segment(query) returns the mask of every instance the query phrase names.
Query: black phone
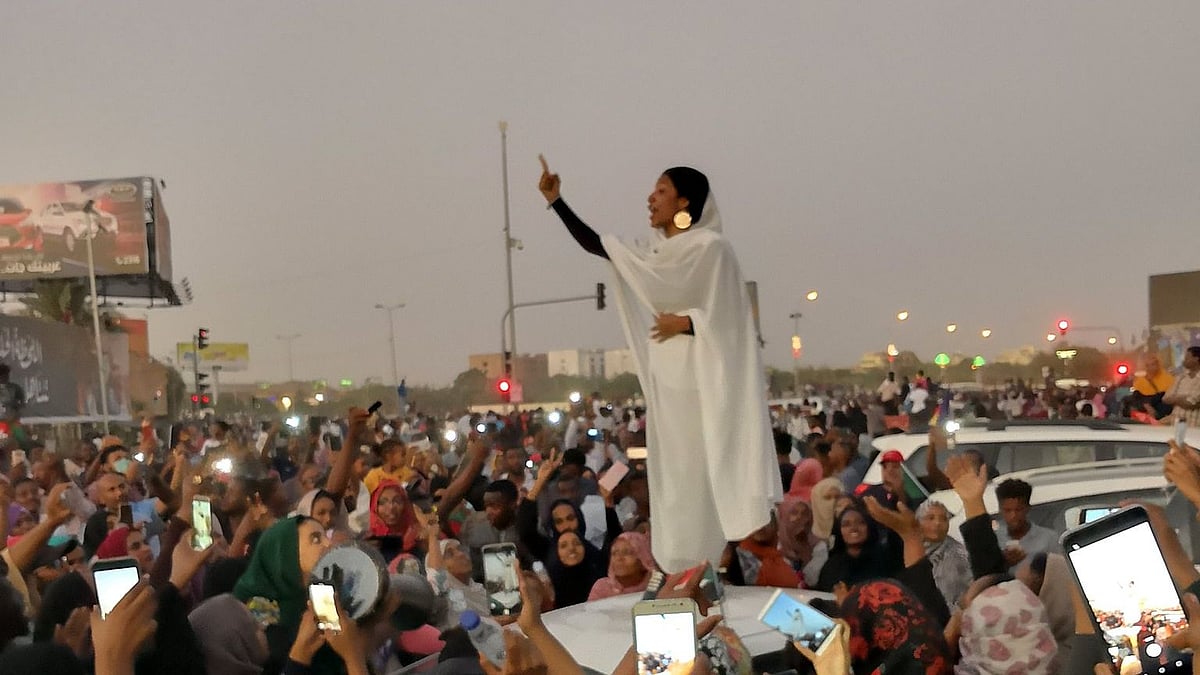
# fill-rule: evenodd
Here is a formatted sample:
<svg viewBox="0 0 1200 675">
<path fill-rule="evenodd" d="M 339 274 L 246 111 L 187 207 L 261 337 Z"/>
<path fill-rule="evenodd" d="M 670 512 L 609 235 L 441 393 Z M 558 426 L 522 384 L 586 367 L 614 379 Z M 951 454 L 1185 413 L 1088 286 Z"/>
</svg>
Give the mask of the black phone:
<svg viewBox="0 0 1200 675">
<path fill-rule="evenodd" d="M 367 410 L 368 414 L 373 414 L 377 412 L 382 406 L 382 401 L 376 400 Z"/>
<path fill-rule="evenodd" d="M 1096 629 L 1104 640 L 1115 665 L 1121 669 L 1127 659 L 1136 659 L 1141 665 L 1139 672 L 1166 674 L 1192 672 L 1192 655 L 1172 648 L 1166 642 L 1168 636 L 1188 629 L 1188 620 L 1145 509 L 1131 505 L 1064 534 L 1061 541 Z"/>
<path fill-rule="evenodd" d="M 134 523 L 132 509 L 130 503 L 121 503 L 119 511 L 119 522 L 124 524 L 129 527 L 132 527 Z"/>
</svg>

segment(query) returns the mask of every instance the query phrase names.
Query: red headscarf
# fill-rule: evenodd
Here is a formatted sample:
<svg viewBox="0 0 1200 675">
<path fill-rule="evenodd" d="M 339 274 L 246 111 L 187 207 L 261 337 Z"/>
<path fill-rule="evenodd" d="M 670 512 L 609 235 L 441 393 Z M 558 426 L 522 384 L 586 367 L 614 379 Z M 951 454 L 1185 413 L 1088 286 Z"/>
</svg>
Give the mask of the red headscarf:
<svg viewBox="0 0 1200 675">
<path fill-rule="evenodd" d="M 787 496 L 794 497 L 806 502 L 811 501 L 811 493 L 814 486 L 823 479 L 823 468 L 818 460 L 811 458 L 806 458 L 797 464 Z"/>
<path fill-rule="evenodd" d="M 128 545 L 129 528 L 123 525 L 112 529 L 97 549 L 96 553 L 96 557 L 102 560 L 129 556 Z"/>
<path fill-rule="evenodd" d="M 417 542 L 418 536 L 414 508 L 404 487 L 395 481 L 383 480 L 372 493 L 370 503 L 370 511 L 369 528 L 371 536 L 380 537 L 386 536 L 403 537 L 403 548 L 407 551 L 412 549 Z M 388 526 L 378 515 L 378 501 L 385 489 L 392 489 L 398 491 L 403 498 L 405 503 L 402 513 L 400 523 L 394 528 Z"/>
</svg>

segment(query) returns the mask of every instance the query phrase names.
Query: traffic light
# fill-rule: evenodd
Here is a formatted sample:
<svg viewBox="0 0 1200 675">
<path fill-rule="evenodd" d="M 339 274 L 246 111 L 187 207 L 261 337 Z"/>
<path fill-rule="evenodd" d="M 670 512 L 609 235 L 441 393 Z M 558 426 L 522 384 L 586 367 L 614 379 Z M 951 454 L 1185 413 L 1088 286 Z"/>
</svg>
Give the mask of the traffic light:
<svg viewBox="0 0 1200 675">
<path fill-rule="evenodd" d="M 211 396 L 207 394 L 200 395 L 200 403 L 206 406 L 211 404 Z"/>
<path fill-rule="evenodd" d="M 1060 319 L 1057 323 L 1057 328 L 1061 336 L 1065 336 L 1070 328 L 1070 322 L 1065 319 Z"/>
<path fill-rule="evenodd" d="M 209 332 L 207 328 L 201 327 L 197 329 L 196 341 L 198 350 L 206 349 L 208 346 L 209 336 Z"/>
<path fill-rule="evenodd" d="M 497 381 L 496 386 L 497 391 L 499 392 L 504 402 L 508 403 L 511 399 L 512 383 L 511 378 L 503 377 Z"/>
<path fill-rule="evenodd" d="M 207 397 L 207 392 L 211 386 L 205 382 L 209 378 L 209 374 L 201 372 L 197 372 L 195 380 L 196 384 L 196 393 L 202 397 Z"/>
<path fill-rule="evenodd" d="M 1118 363 L 1115 368 L 1115 372 L 1119 380 L 1128 376 L 1131 372 L 1131 368 L 1129 364 L 1125 363 Z"/>
<path fill-rule="evenodd" d="M 596 290 L 597 310 L 604 310 L 606 307 L 606 299 L 605 295 L 606 289 L 604 282 L 600 282 L 596 284 Z"/>
<path fill-rule="evenodd" d="M 191 395 L 191 400 L 193 404 L 198 404 L 200 401 L 200 396 L 196 394 Z"/>
</svg>

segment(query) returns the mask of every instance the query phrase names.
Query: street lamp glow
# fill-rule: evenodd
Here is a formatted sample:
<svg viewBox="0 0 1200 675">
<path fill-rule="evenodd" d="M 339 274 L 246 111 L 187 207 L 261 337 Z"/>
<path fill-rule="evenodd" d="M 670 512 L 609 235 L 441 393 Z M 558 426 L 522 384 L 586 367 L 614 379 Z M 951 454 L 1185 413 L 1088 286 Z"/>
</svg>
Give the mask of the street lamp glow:
<svg viewBox="0 0 1200 675">
<path fill-rule="evenodd" d="M 1057 339 L 1056 335 L 1052 333 L 1047 333 L 1046 338 L 1047 342 L 1053 342 Z"/>
<path fill-rule="evenodd" d="M 806 298 L 809 301 L 816 301 L 819 296 L 818 292 L 816 290 L 812 290 L 807 293 Z"/>
<path fill-rule="evenodd" d="M 1118 338 L 1114 336 L 1110 336 L 1107 341 L 1109 345 L 1116 345 L 1118 342 Z"/>
<path fill-rule="evenodd" d="M 981 332 L 981 336 L 986 339 L 986 338 L 990 338 L 992 334 L 992 330 L 990 329 L 983 329 Z"/>
<path fill-rule="evenodd" d="M 887 344 L 887 355 L 893 358 L 898 357 L 899 353 L 898 349 L 895 344 Z"/>
<path fill-rule="evenodd" d="M 314 398 L 318 403 L 322 403 L 325 402 L 325 395 L 322 393 L 315 393 Z"/>
<path fill-rule="evenodd" d="M 548 414 L 547 419 L 551 425 L 558 425 L 562 420 L 562 415 L 558 410 L 552 411 Z"/>
<path fill-rule="evenodd" d="M 906 309 L 897 313 L 896 317 L 898 321 L 906 321 L 909 317 L 909 313 Z"/>
<path fill-rule="evenodd" d="M 952 333 L 956 332 L 958 328 L 957 324 L 951 323 L 946 326 L 946 333 Z"/>
<path fill-rule="evenodd" d="M 289 410 L 292 405 L 292 399 L 288 396 L 283 396 L 280 401 L 283 406 L 285 410 Z"/>
</svg>

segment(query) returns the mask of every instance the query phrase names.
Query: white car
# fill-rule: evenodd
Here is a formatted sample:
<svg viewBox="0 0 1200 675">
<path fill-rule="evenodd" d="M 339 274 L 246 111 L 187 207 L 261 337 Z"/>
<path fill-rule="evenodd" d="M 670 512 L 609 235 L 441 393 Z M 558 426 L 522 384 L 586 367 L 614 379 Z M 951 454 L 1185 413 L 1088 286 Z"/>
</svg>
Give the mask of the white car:
<svg viewBox="0 0 1200 675">
<path fill-rule="evenodd" d="M 955 451 L 939 452 L 938 465 L 943 469 L 951 455 L 969 449 L 978 450 L 995 474 L 1003 475 L 1033 469 L 1114 460 L 1161 457 L 1168 451 L 1167 442 L 1175 435 L 1172 425 L 1159 426 L 1122 423 L 1110 420 L 1093 419 L 1074 421 L 1053 420 L 1049 421 L 1001 420 L 963 426 L 955 434 Z M 877 437 L 871 444 L 880 452 L 866 473 L 863 483 L 878 484 L 882 482 L 880 456 L 889 449 L 899 451 L 909 472 L 917 478 L 925 478 L 928 443 L 928 433 L 907 433 Z M 1190 429 L 1187 438 L 1189 445 L 1200 448 L 1200 429 Z"/>
<path fill-rule="evenodd" d="M 567 649 L 582 667 L 600 673 L 612 673 L 633 642 L 632 607 L 643 597 L 639 593 L 618 596 L 549 612 L 544 617 L 547 628 Z M 758 616 L 776 589 L 765 587 L 745 587 L 725 586 L 725 599 L 720 608 L 726 624 L 740 637 L 754 658 L 780 652 L 786 642 L 785 636 L 758 621 Z M 797 589 L 786 592 L 805 602 L 817 598 L 832 600 L 832 594 Z M 757 667 L 754 672 L 763 672 Z"/>
<path fill-rule="evenodd" d="M 89 222 L 89 217 L 83 210 L 83 205 L 75 202 L 50 202 L 41 209 L 35 221 L 44 234 L 60 237 L 68 252 L 74 252 L 77 241 L 86 236 L 89 231 L 93 236 L 98 233 L 116 233 L 118 224 L 115 216 L 97 208 Z"/>
</svg>

